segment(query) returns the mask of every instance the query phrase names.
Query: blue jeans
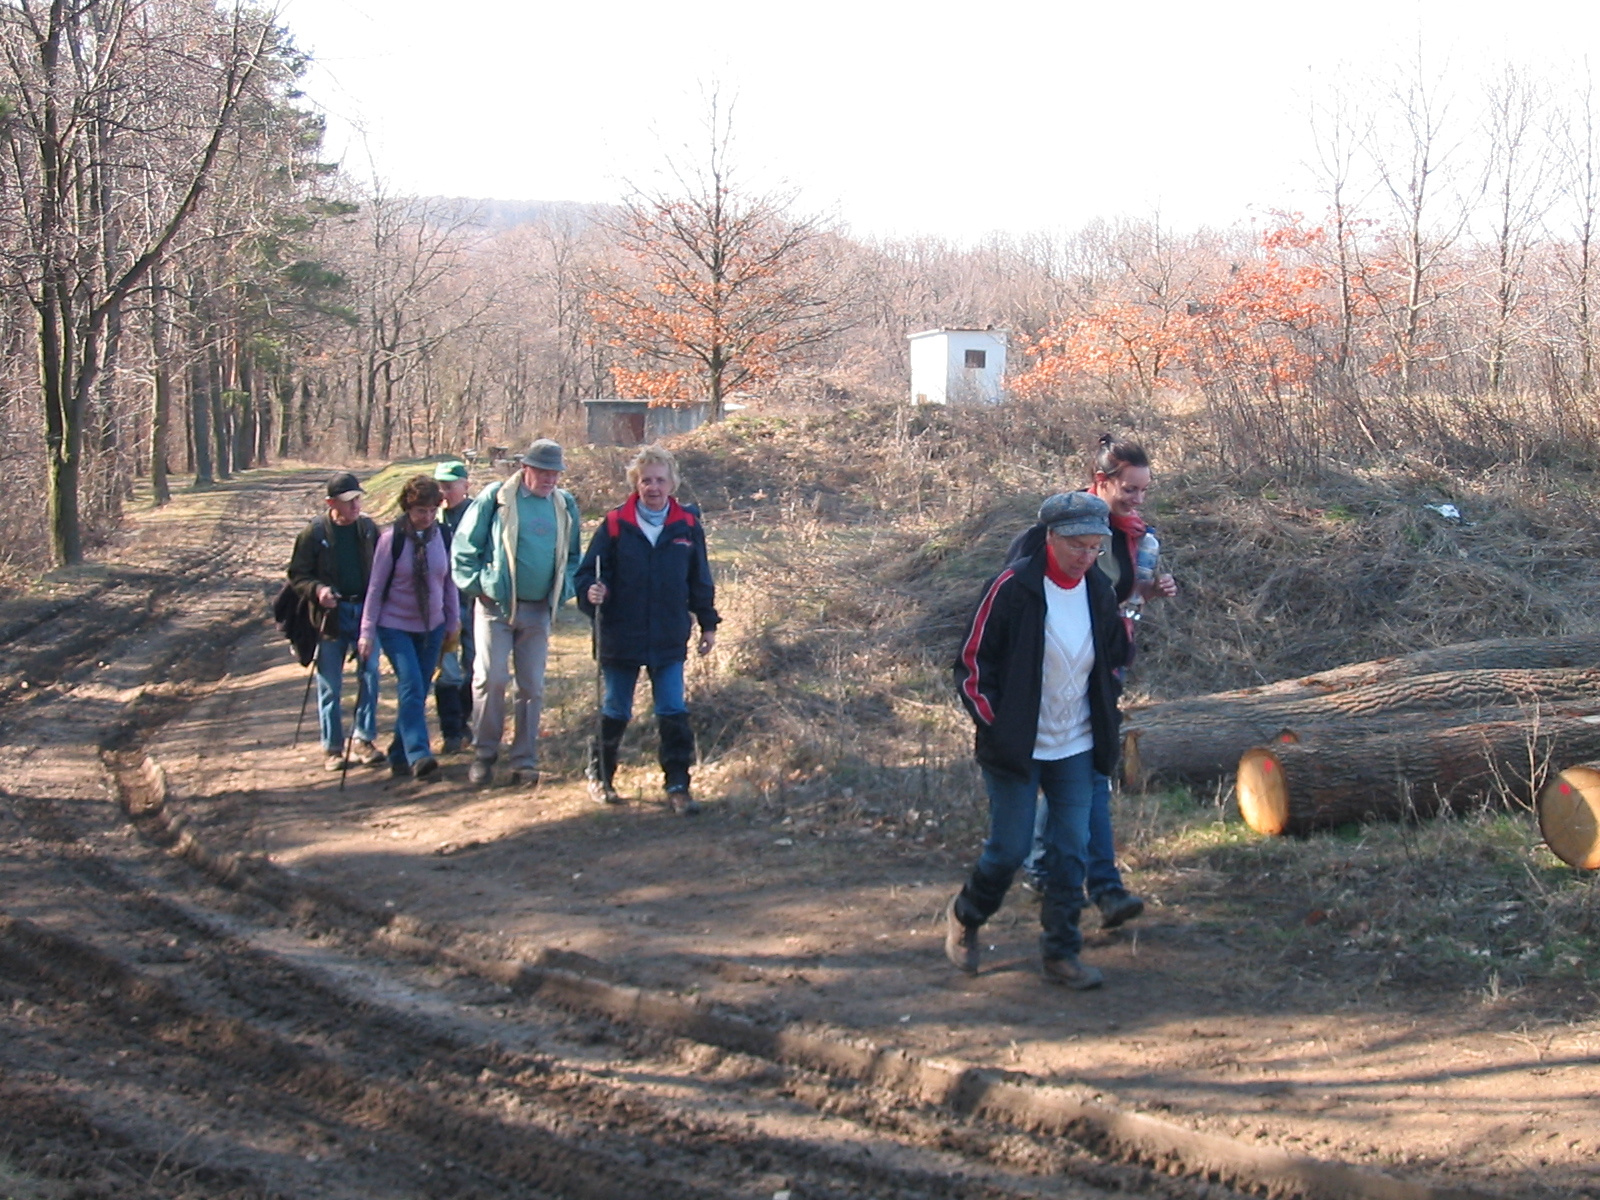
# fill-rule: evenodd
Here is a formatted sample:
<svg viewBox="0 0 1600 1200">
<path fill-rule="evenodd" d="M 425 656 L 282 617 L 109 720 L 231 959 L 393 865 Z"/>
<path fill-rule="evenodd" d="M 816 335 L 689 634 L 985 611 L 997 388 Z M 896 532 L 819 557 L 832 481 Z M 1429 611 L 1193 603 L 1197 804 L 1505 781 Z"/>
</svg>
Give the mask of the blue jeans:
<svg viewBox="0 0 1600 1200">
<path fill-rule="evenodd" d="M 684 684 L 684 661 L 680 660 L 658 667 L 646 668 L 651 682 L 654 713 L 660 717 L 686 714 Z M 604 692 L 602 714 L 606 717 L 626 721 L 631 719 L 639 667 L 610 664 L 603 664 Z"/>
<path fill-rule="evenodd" d="M 1126 889 L 1115 860 L 1115 847 L 1110 808 L 1110 779 L 1097 773 L 1090 815 L 1087 851 L 1086 887 L 1090 901 L 1096 903 L 1108 895 L 1126 894 Z M 1047 806 L 1041 802 L 1037 806 L 1033 849 L 1023 869 L 1031 876 L 1041 876 Z"/>
<path fill-rule="evenodd" d="M 1041 907 L 1041 953 L 1047 959 L 1075 957 L 1083 944 L 1078 924 L 1084 901 L 1085 861 L 1093 793 L 1107 779 L 1094 770 L 1091 750 L 1064 759 L 1033 760 L 1028 778 L 981 769 L 990 804 L 990 832 L 978 862 L 957 900 L 957 916 L 965 925 L 981 925 L 998 910 L 1017 870 L 1028 857 L 1033 844 L 1036 803 L 1042 792 L 1046 808 L 1042 870 L 1045 886 Z"/>
<path fill-rule="evenodd" d="M 338 636 L 322 639 L 318 646 L 316 661 L 319 722 L 321 743 L 326 754 L 341 754 L 344 749 L 344 733 L 340 708 L 344 660 L 355 650 L 358 639 L 361 607 L 359 602 L 339 601 L 337 623 Z M 374 655 L 364 666 L 358 666 L 358 691 L 354 722 L 354 738 L 359 741 L 372 742 L 376 734 L 376 712 L 379 680 L 377 659 Z"/>
<path fill-rule="evenodd" d="M 413 765 L 432 756 L 427 725 L 426 706 L 430 683 L 438 662 L 445 629 L 442 623 L 430 631 L 421 633 L 379 626 L 377 630 L 379 643 L 395 674 L 398 700 L 395 738 L 389 748 L 390 763 L 395 766 Z"/>
</svg>

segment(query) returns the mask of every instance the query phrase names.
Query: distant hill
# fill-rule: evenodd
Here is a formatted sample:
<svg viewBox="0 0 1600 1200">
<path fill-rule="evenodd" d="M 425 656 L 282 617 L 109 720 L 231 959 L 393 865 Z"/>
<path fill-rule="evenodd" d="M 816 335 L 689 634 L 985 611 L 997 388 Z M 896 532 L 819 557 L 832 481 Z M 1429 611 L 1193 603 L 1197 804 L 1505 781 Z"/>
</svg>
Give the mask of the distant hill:
<svg viewBox="0 0 1600 1200">
<path fill-rule="evenodd" d="M 456 197 L 427 197 L 427 203 L 476 210 L 485 228 L 498 232 L 529 224 L 558 220 L 586 223 L 600 215 L 614 210 L 614 206 L 570 201 L 511 200 Z"/>
</svg>

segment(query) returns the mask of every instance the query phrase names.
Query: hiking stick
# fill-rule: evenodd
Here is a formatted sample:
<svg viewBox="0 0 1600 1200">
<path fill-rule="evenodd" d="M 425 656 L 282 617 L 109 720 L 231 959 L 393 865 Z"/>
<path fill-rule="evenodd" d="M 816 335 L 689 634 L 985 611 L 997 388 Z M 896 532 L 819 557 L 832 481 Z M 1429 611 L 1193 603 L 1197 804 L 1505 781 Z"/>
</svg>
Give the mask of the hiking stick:
<svg viewBox="0 0 1600 1200">
<path fill-rule="evenodd" d="M 346 659 L 353 658 L 357 661 L 357 676 L 350 728 L 344 743 L 344 748 L 341 763 L 339 791 L 343 792 L 345 788 L 351 749 L 353 744 L 358 711 L 360 706 L 362 682 L 364 664 L 361 660 L 357 649 L 353 647 Z M 343 662 L 341 662 L 341 679 L 343 671 Z"/>
<path fill-rule="evenodd" d="M 300 709 L 293 741 L 292 748 L 298 745 L 298 739 L 301 733 L 311 690 L 316 674 L 316 661 L 314 657 L 308 669 L 307 681 Z"/>
<path fill-rule="evenodd" d="M 603 767 L 604 696 L 605 690 L 603 665 L 601 657 L 601 605 L 596 605 L 592 629 L 592 643 L 596 666 L 596 722 L 595 731 L 596 761 L 601 767 L 601 775 L 604 776 Z M 602 555 L 595 554 L 595 583 L 603 585 L 602 574 Z"/>
</svg>

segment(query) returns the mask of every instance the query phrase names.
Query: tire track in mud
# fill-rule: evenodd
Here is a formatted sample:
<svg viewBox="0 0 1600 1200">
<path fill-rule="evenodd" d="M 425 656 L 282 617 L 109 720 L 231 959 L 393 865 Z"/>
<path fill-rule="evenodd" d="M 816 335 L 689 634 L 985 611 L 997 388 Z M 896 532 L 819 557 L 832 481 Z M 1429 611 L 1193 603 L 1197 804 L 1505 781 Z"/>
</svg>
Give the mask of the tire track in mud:
<svg viewBox="0 0 1600 1200">
<path fill-rule="evenodd" d="M 237 490 L 218 519 L 214 545 L 180 550 L 180 566 L 109 626 L 91 634 L 103 588 L 66 610 L 83 630 L 10 660 L 50 658 L 56 684 L 9 703 L 7 748 L 26 781 L 5 792 L 0 835 L 20 851 L 5 867 L 0 958 L 0 1150 L 42 1178 L 96 1180 L 102 1194 L 142 1196 L 659 1196 L 930 1197 L 1091 1196 L 1086 1179 L 1146 1195 L 1195 1196 L 1206 1187 L 1103 1161 L 1059 1141 L 909 1107 L 895 1097 L 818 1075 L 554 1009 L 474 976 L 407 963 L 403 948 L 349 936 L 348 920 L 381 929 L 383 917 L 344 897 L 322 899 L 335 921 L 315 919 L 317 899 L 292 886 L 258 898 L 220 888 L 147 837 L 109 799 L 103 769 L 120 774 L 142 763 L 142 736 L 183 711 L 221 672 L 226 650 L 262 612 L 312 476 Z"/>
</svg>

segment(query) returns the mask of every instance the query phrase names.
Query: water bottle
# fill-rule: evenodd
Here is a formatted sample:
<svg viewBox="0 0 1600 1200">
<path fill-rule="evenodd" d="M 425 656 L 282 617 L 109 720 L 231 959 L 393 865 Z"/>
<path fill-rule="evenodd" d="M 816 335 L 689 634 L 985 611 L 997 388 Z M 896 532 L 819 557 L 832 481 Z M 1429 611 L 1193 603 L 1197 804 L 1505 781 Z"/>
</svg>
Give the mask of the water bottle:
<svg viewBox="0 0 1600 1200">
<path fill-rule="evenodd" d="M 1123 606 L 1124 614 L 1134 621 L 1141 619 L 1145 588 L 1154 583 L 1159 558 L 1160 544 L 1154 533 L 1148 530 L 1141 537 L 1135 546 L 1134 561 L 1135 588 Z"/>
</svg>

